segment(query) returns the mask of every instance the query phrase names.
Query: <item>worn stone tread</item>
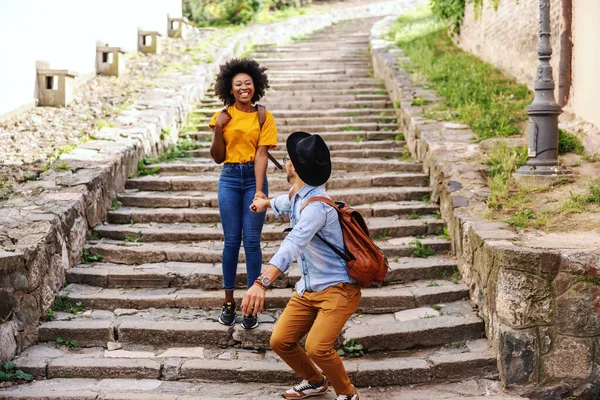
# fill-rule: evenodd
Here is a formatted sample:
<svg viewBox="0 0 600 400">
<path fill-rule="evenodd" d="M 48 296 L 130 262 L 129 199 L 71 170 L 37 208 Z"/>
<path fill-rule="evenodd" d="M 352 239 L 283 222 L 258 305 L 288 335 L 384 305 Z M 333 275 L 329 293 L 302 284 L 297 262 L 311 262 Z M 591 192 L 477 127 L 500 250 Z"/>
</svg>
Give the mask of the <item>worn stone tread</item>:
<svg viewBox="0 0 600 400">
<path fill-rule="evenodd" d="M 136 240 L 140 242 L 175 241 L 187 242 L 209 240 L 223 240 L 223 232 L 220 223 L 163 223 L 115 224 L 100 225 L 93 229 L 99 238 L 106 238 L 114 240 Z M 365 219 L 372 238 L 385 236 L 390 237 L 396 237 L 426 235 L 434 235 L 439 233 L 445 225 L 445 221 L 438 219 L 406 219 L 390 217 L 373 217 Z M 289 227 L 289 223 L 273 222 L 264 225 L 262 233 L 262 239 L 267 241 L 282 240 L 288 235 L 283 231 Z"/>
<path fill-rule="evenodd" d="M 78 350 L 54 349 L 45 343 L 31 348 L 16 360 L 17 367 L 35 375 L 38 379 L 83 378 L 107 379 L 107 371 L 121 378 L 137 379 L 136 383 L 127 387 L 140 390 L 148 384 L 146 380 L 173 381 L 184 380 L 189 381 L 208 380 L 212 382 L 234 382 L 292 384 L 298 379 L 290 368 L 286 365 L 271 351 L 259 351 L 229 350 L 212 347 L 183 349 L 189 354 L 182 353 L 173 348 L 146 346 L 144 352 L 126 347 L 121 350 L 109 351 L 102 348 L 91 348 Z M 482 378 L 494 375 L 495 357 L 488 351 L 471 351 L 467 348 L 456 349 L 436 347 L 424 350 L 393 355 L 383 360 L 367 356 L 359 359 L 344 358 L 344 363 L 354 384 L 359 387 L 401 385 L 442 382 L 455 378 Z M 19 392 L 14 389 L 0 392 L 0 396 L 4 393 Z M 452 378 L 447 374 L 448 368 L 453 368 Z M 30 365 L 39 365 L 38 369 L 32 369 Z M 121 385 L 108 386 L 115 390 Z"/>
<path fill-rule="evenodd" d="M 126 287 L 111 287 L 107 283 L 111 281 L 122 282 L 131 277 L 137 277 L 127 269 L 120 271 L 120 267 L 112 265 L 112 268 L 98 266 L 97 274 L 90 276 L 97 285 L 71 283 L 64 289 L 72 302 L 82 302 L 88 309 L 113 310 L 118 309 L 181 308 L 185 309 L 218 310 L 223 302 L 222 292 L 214 289 L 221 286 L 220 268 L 216 267 L 213 275 L 198 275 L 188 278 L 191 282 L 198 282 L 195 287 L 182 286 L 134 288 L 130 284 Z M 370 313 L 383 313 L 442 303 L 453 302 L 469 297 L 468 287 L 463 284 L 456 284 L 443 280 L 435 279 L 430 281 L 415 281 L 403 284 L 392 284 L 379 288 L 363 288 L 359 312 Z M 269 309 L 283 309 L 294 292 L 291 287 L 299 278 L 299 272 L 296 268 L 293 276 L 284 278 L 282 287 L 270 289 L 265 305 Z M 236 301 L 240 305 L 247 285 L 239 279 L 240 290 L 236 291 Z M 166 282 L 173 277 L 167 272 L 163 275 L 152 275 L 153 281 Z M 104 321 L 97 329 L 108 329 Z M 440 286 L 427 286 L 432 282 L 436 282 Z M 80 273 L 85 273 L 86 268 L 79 268 Z M 94 342 L 106 340 L 106 336 L 100 336 L 101 339 Z M 202 281 L 205 277 L 210 283 Z M 107 284 L 102 287 L 103 280 Z"/>
<path fill-rule="evenodd" d="M 186 288 L 196 288 L 206 290 L 220 290 L 222 286 L 222 275 L 221 264 L 191 263 L 171 262 L 153 263 L 135 266 L 100 262 L 89 264 L 83 264 L 70 268 L 67 272 L 67 278 L 70 283 L 81 284 L 111 288 L 163 288 L 167 287 Z M 429 280 L 452 276 L 456 270 L 456 261 L 449 257 L 412 258 L 404 257 L 390 263 L 390 268 L 383 284 L 396 283 L 404 283 L 419 280 Z M 295 263 L 291 268 L 274 283 L 276 288 L 291 287 L 300 279 L 300 271 Z M 246 269 L 245 264 L 239 264 L 236 275 L 238 288 L 246 288 Z"/>
<path fill-rule="evenodd" d="M 172 261 L 209 263 L 216 263 L 221 261 L 223 243 L 219 241 L 207 241 L 192 243 L 160 242 L 150 243 L 129 243 L 122 241 L 115 241 L 104 239 L 100 241 L 89 241 L 85 247 L 90 253 L 102 256 L 104 261 L 122 264 L 136 265 L 155 262 Z M 450 251 L 450 242 L 445 239 L 434 237 L 427 237 L 418 239 L 413 237 L 402 237 L 383 240 L 375 240 L 376 243 L 389 258 L 411 256 L 410 243 L 417 240 L 437 253 Z M 272 258 L 279 246 L 279 242 L 263 242 L 263 261 L 267 262 Z M 240 252 L 239 262 L 245 262 L 243 247 Z"/>
<path fill-rule="evenodd" d="M 258 400 L 281 398 L 281 393 L 290 387 L 282 382 L 256 383 L 250 382 L 244 383 L 243 388 L 232 384 L 211 381 L 173 382 L 149 379 L 142 380 L 120 379 L 105 379 L 59 378 L 61 379 L 42 380 L 26 385 L 20 385 L 0 390 L 0 398 L 6 399 L 89 400 L 229 400 L 233 399 Z M 393 386 L 385 387 L 361 387 L 360 398 L 364 400 L 379 400 L 383 398 L 399 400 L 461 400 L 465 399 L 476 400 L 524 400 L 524 397 L 504 393 L 500 382 L 494 379 L 468 379 L 458 383 L 440 383 L 402 387 Z"/>
</svg>

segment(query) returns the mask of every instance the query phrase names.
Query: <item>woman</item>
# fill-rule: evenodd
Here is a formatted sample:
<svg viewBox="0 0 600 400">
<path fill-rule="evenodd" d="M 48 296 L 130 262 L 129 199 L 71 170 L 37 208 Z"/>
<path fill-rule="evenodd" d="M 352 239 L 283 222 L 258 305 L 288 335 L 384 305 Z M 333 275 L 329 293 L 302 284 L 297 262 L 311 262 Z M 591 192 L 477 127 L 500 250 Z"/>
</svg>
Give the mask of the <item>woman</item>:
<svg viewBox="0 0 600 400">
<path fill-rule="evenodd" d="M 216 96 L 223 100 L 226 107 L 223 111 L 215 113 L 209 125 L 214 131 L 210 153 L 216 164 L 224 163 L 218 185 L 218 200 L 220 215 L 224 233 L 224 244 L 222 260 L 225 300 L 219 318 L 220 324 L 231 325 L 235 323 L 235 309 L 234 292 L 236 285 L 236 273 L 241 242 L 243 237 L 247 271 L 247 284 L 249 289 L 261 272 L 262 254 L 260 242 L 266 212 L 252 213 L 249 208 L 255 197 L 267 198 L 268 192 L 268 183 L 266 177 L 268 158 L 268 149 L 277 146 L 277 131 L 272 114 L 267 111 L 264 126 L 260 127 L 257 109 L 254 105 L 264 94 L 269 85 L 265 70 L 256 61 L 249 59 L 233 59 L 220 67 L 214 90 Z M 258 326 L 257 316 L 244 315 L 242 326 L 247 329 L 252 329 Z"/>
</svg>

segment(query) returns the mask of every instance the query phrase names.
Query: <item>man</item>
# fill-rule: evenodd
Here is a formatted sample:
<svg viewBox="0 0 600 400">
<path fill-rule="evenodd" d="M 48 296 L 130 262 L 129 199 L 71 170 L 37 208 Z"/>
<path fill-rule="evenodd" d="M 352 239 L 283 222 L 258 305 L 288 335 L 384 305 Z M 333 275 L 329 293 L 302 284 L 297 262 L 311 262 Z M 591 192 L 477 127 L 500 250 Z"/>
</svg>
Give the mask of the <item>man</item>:
<svg viewBox="0 0 600 400">
<path fill-rule="evenodd" d="M 323 186 L 331 174 L 331 161 L 328 147 L 320 136 L 301 132 L 295 132 L 288 137 L 286 144 L 288 155 L 283 159 L 288 181 L 292 187 L 288 195 L 283 195 L 271 200 L 255 198 L 250 210 L 261 213 L 271 206 L 276 216 L 289 215 L 292 229 L 270 262 L 268 267 L 255 282 L 244 297 L 241 307 L 246 316 L 251 313 L 255 315 L 263 310 L 267 290 L 270 284 L 289 268 L 296 258 L 303 276 L 296 285 L 296 290 L 275 327 L 270 340 L 271 347 L 295 372 L 303 378 L 302 382 L 281 394 L 285 399 L 299 399 L 326 393 L 330 381 L 339 400 L 358 400 L 359 396 L 346 373 L 343 363 L 333 346 L 347 320 L 357 309 L 361 296 L 360 286 L 349 276 L 346 262 L 334 253 L 316 234 L 343 251 L 344 244 L 337 210 L 319 201 L 312 202 L 302 209 L 307 200 L 313 197 L 326 195 Z M 299 345 L 299 341 L 308 333 L 304 351 Z M 324 372 L 319 371 L 315 364 Z"/>
</svg>

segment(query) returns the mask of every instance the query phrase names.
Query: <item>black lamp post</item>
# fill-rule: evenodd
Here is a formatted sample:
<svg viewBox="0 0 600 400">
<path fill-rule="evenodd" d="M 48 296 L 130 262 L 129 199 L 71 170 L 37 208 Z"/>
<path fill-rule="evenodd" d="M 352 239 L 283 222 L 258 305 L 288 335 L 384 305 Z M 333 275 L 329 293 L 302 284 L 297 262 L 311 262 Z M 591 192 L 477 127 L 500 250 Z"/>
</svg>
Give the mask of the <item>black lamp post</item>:
<svg viewBox="0 0 600 400">
<path fill-rule="evenodd" d="M 528 108 L 530 136 L 529 134 L 528 160 L 526 165 L 518 169 L 517 175 L 551 175 L 560 173 L 558 167 L 558 117 L 562 112 L 562 108 L 555 100 L 554 92 L 555 84 L 550 63 L 552 52 L 550 41 L 550 0 L 540 0 L 540 44 L 538 50 L 538 58 L 540 62 L 538 67 L 534 86 L 535 96 L 533 101 Z"/>
</svg>

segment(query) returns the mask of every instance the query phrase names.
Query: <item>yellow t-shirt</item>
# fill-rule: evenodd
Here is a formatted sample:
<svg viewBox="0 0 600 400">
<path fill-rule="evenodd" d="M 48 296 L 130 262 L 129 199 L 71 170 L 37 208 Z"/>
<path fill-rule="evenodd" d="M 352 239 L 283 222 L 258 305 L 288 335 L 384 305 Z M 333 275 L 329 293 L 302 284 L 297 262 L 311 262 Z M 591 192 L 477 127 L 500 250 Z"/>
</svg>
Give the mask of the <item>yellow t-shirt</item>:
<svg viewBox="0 0 600 400">
<path fill-rule="evenodd" d="M 234 106 L 230 106 L 226 108 L 232 118 L 224 128 L 225 152 L 226 153 L 224 163 L 242 163 L 254 161 L 256 152 L 258 146 L 268 146 L 273 149 L 277 144 L 278 136 L 273 116 L 267 109 L 265 122 L 261 132 L 258 117 L 258 111 L 248 113 L 239 110 Z M 214 114 L 209 124 L 212 129 L 216 120 L 221 111 Z"/>
</svg>

